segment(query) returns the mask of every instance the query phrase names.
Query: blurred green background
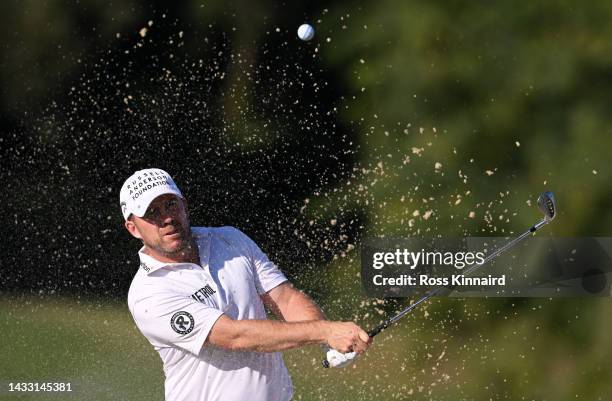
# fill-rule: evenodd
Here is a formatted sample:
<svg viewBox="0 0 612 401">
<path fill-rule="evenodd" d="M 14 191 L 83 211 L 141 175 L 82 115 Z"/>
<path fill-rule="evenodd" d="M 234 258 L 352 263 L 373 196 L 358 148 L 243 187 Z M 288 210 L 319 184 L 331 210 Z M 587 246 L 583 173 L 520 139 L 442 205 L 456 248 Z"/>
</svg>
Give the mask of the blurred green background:
<svg viewBox="0 0 612 401">
<path fill-rule="evenodd" d="M 134 169 L 155 165 L 169 170 L 191 201 L 194 225 L 236 225 L 255 239 L 299 287 L 318 301 L 331 319 L 350 320 L 369 328 L 410 300 L 373 300 L 362 294 L 359 278 L 359 243 L 368 236 L 509 235 L 520 233 L 540 217 L 533 204 L 541 190 L 554 190 L 559 204 L 559 217 L 539 235 L 574 236 L 609 236 L 612 222 L 612 190 L 608 154 L 612 141 L 609 110 L 612 99 L 612 5 L 608 2 L 545 1 L 536 3 L 436 1 L 390 2 L 320 1 L 303 4 L 268 2 L 112 2 L 94 0 L 81 2 L 6 1 L 1 4 L 1 94 L 3 204 L 8 224 L 0 274 L 0 381 L 72 381 L 75 395 L 22 395 L 0 392 L 0 399 L 163 400 L 163 370 L 158 356 L 134 326 L 124 299 L 137 265 L 137 244 L 123 231 L 117 201 L 120 184 Z M 375 346 L 357 363 L 345 370 L 320 369 L 321 351 L 315 347 L 284 354 L 295 385 L 295 399 L 382 400 L 609 400 L 612 350 L 608 337 L 612 304 L 608 298 L 578 299 L 436 299 L 375 339 Z M 311 43 L 300 42 L 294 33 L 302 22 L 311 22 L 317 31 Z"/>
</svg>

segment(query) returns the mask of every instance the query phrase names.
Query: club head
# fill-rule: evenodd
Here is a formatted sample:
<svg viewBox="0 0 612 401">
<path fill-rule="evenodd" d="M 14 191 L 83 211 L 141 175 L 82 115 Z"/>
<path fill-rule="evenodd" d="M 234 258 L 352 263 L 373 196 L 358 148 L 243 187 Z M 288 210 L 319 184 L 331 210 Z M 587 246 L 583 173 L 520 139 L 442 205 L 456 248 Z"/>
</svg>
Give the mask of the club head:
<svg viewBox="0 0 612 401">
<path fill-rule="evenodd" d="M 553 193 L 548 190 L 540 195 L 537 201 L 539 209 L 544 213 L 546 220 L 550 221 L 555 218 L 556 212 L 556 205 Z"/>
</svg>

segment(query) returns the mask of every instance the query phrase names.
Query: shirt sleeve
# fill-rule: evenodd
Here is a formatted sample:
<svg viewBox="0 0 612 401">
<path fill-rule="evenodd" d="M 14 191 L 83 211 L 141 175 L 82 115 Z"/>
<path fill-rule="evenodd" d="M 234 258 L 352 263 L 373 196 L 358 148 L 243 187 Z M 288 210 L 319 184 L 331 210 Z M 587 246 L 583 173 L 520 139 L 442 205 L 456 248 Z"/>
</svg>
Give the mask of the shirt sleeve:
<svg viewBox="0 0 612 401">
<path fill-rule="evenodd" d="M 154 293 L 135 303 L 132 309 L 132 313 L 137 326 L 154 347 L 167 347 L 176 346 L 198 356 L 210 331 L 223 312 L 213 307 L 198 302 L 183 294 L 166 291 Z"/>
<path fill-rule="evenodd" d="M 256 243 L 245 234 L 239 230 L 235 229 L 236 233 L 239 237 L 245 248 L 245 251 L 254 269 L 255 284 L 257 289 L 258 294 L 262 295 L 288 280 L 276 265 L 268 259 L 267 255 L 260 249 Z"/>
</svg>

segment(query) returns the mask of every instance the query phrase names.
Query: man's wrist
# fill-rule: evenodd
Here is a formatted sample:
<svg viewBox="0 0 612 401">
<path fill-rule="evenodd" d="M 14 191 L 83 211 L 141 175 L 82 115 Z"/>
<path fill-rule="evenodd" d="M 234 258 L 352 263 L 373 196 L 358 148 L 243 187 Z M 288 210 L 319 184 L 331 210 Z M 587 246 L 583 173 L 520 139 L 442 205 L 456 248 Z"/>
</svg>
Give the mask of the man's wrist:
<svg viewBox="0 0 612 401">
<path fill-rule="evenodd" d="M 317 335 L 316 339 L 318 343 L 326 345 L 328 344 L 328 339 L 330 335 L 331 329 L 331 325 L 329 321 L 325 320 L 318 320 L 314 321 L 315 325 L 315 331 Z"/>
</svg>

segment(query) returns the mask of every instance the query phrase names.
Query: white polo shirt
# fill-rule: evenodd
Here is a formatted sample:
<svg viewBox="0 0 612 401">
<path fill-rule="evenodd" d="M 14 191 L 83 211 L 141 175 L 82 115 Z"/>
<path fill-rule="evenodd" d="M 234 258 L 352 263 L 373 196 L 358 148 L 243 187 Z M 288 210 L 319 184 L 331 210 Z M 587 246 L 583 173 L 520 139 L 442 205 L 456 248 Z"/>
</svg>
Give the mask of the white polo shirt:
<svg viewBox="0 0 612 401">
<path fill-rule="evenodd" d="M 193 227 L 192 232 L 199 249 L 200 264 L 160 262 L 139 250 L 140 267 L 131 284 L 128 296 L 128 305 L 137 326 L 158 352 L 163 362 L 165 375 L 165 401 L 289 401 L 293 392 L 291 380 L 280 353 L 269 353 L 224 350 L 204 343 L 216 320 L 223 314 L 233 319 L 266 319 L 266 313 L 260 296 L 287 280 L 283 274 L 267 257 L 252 240 L 236 228 L 230 227 L 209 228 Z"/>
</svg>

